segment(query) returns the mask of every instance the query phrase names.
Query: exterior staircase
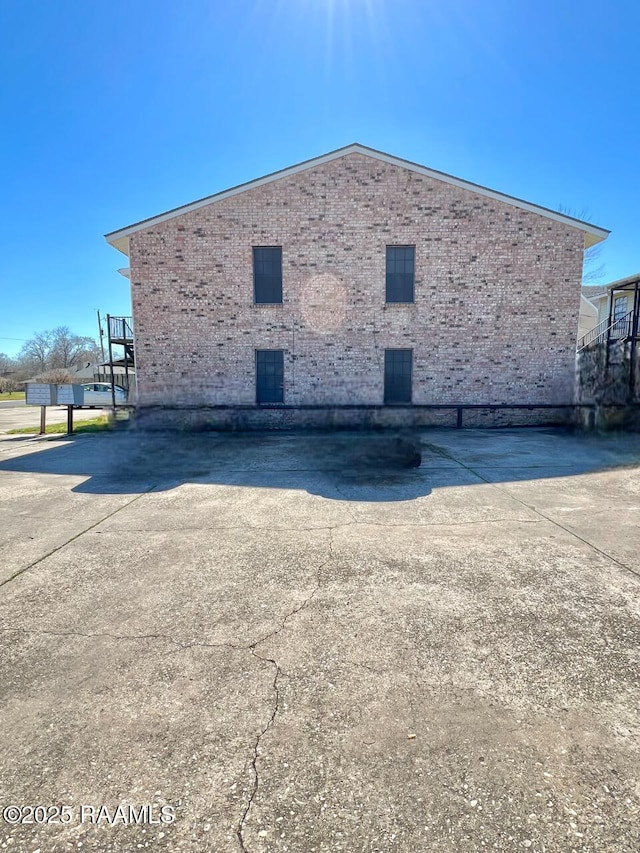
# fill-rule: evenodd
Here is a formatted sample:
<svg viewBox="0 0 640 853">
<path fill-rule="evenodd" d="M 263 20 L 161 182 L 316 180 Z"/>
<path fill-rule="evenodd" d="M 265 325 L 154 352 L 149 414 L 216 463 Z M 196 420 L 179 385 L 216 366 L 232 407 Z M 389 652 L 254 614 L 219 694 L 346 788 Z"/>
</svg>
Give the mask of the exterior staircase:
<svg viewBox="0 0 640 853">
<path fill-rule="evenodd" d="M 578 353 L 587 348 L 596 344 L 616 342 L 623 343 L 631 339 L 633 335 L 633 319 L 634 311 L 632 310 L 625 315 L 610 323 L 608 319 L 602 322 L 579 339 L 577 343 L 577 351 Z"/>
</svg>

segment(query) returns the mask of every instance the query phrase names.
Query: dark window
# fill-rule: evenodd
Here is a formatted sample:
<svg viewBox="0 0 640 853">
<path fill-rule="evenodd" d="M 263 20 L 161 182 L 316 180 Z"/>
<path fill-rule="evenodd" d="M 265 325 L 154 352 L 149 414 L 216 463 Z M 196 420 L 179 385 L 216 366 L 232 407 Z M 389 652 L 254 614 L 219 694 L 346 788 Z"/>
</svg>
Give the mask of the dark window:
<svg viewBox="0 0 640 853">
<path fill-rule="evenodd" d="M 629 324 L 626 318 L 628 311 L 628 296 L 623 296 L 615 299 L 614 304 L 614 308 L 613 319 L 614 323 L 612 332 L 614 337 L 623 337 L 629 333 L 630 329 L 628 328 Z"/>
<path fill-rule="evenodd" d="M 412 349 L 386 349 L 385 354 L 384 400 L 386 404 L 410 403 L 412 398 Z"/>
<path fill-rule="evenodd" d="M 253 247 L 254 284 L 254 303 L 259 304 L 267 304 L 282 303 L 282 247 Z"/>
<path fill-rule="evenodd" d="M 415 246 L 387 246 L 386 251 L 386 303 L 414 303 L 414 282 Z"/>
<path fill-rule="evenodd" d="M 628 297 L 626 296 L 615 298 L 614 307 L 614 314 L 613 318 L 615 322 L 622 320 L 628 312 Z"/>
<path fill-rule="evenodd" d="M 256 350 L 256 398 L 258 404 L 269 403 L 284 403 L 284 350 Z"/>
</svg>

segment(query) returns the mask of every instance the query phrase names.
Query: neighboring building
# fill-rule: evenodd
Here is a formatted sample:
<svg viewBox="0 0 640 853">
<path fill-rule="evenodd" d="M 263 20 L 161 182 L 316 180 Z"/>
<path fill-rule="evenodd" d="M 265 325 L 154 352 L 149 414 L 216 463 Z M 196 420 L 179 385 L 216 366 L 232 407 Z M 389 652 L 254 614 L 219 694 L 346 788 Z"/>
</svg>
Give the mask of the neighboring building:
<svg viewBox="0 0 640 853">
<path fill-rule="evenodd" d="M 607 321 L 613 322 L 621 320 L 633 310 L 633 290 L 640 277 L 640 273 L 614 281 L 602 287 L 583 288 L 583 292 L 596 307 L 598 314 L 598 324 Z M 592 289 L 593 293 L 585 292 Z"/>
<path fill-rule="evenodd" d="M 636 430 L 640 429 L 640 357 L 640 273 L 617 280 L 602 288 L 595 289 L 590 298 L 599 306 L 599 324 L 577 342 L 577 399 L 581 406 L 590 406 L 579 411 L 584 424 L 601 428 L 622 428 Z"/>
<path fill-rule="evenodd" d="M 562 405 L 572 403 L 584 248 L 605 240 L 608 230 L 359 145 L 349 146 L 106 235 L 109 243 L 130 257 L 139 417 L 150 423 L 257 425 L 451 422 L 451 415 L 422 407 L 458 404 Z"/>
<path fill-rule="evenodd" d="M 598 309 L 585 293 L 589 289 L 583 286 L 580 301 L 578 333 L 578 340 L 579 340 L 598 325 Z"/>
<path fill-rule="evenodd" d="M 577 347 L 578 351 L 591 344 L 615 341 L 633 340 L 634 358 L 637 343 L 640 306 L 640 272 L 599 287 L 583 288 L 583 293 L 589 292 L 588 298 L 597 310 L 597 325 L 578 339 Z"/>
<path fill-rule="evenodd" d="M 581 289 L 582 296 L 595 306 L 597 312 L 597 299 L 602 295 L 606 293 L 606 285 L 583 285 Z"/>
</svg>

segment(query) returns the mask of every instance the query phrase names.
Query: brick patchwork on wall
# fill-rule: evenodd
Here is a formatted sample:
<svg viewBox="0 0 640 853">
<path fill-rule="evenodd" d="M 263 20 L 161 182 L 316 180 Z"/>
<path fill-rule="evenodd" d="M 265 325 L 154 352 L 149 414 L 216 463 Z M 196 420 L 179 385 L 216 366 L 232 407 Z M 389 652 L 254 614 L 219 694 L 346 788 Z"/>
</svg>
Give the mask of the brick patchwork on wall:
<svg viewBox="0 0 640 853">
<path fill-rule="evenodd" d="M 349 155 L 221 200 L 133 234 L 129 240 L 139 406 L 253 405 L 255 401 L 255 349 L 284 349 L 286 405 L 380 405 L 383 400 L 384 349 L 413 349 L 413 403 L 571 403 L 574 398 L 574 371 L 584 233 L 560 222 L 360 154 Z M 282 246 L 283 305 L 253 305 L 252 246 Z M 386 245 L 415 245 L 415 304 L 385 304 Z"/>
</svg>

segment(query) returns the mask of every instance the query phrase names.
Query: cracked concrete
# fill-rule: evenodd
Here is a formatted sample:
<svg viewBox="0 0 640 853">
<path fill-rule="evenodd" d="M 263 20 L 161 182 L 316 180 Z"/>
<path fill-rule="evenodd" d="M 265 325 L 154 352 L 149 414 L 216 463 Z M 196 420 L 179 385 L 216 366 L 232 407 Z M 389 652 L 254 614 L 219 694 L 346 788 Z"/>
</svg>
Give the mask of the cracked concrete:
<svg viewBox="0 0 640 853">
<path fill-rule="evenodd" d="M 639 437 L 582 436 L 548 430 L 432 431 L 402 435 L 400 445 L 421 450 L 421 467 L 404 465 L 395 436 L 383 433 L 282 435 L 96 435 L 67 440 L 0 440 L 2 594 L 0 598 L 0 804 L 173 804 L 176 823 L 160 826 L 0 825 L 0 844 L 17 851 L 128 851 L 136 849 L 263 853 L 282 851 L 505 851 L 637 853 L 640 848 L 640 722 Z"/>
<path fill-rule="evenodd" d="M 242 852 L 247 853 L 244 836 L 244 829 L 259 786 L 259 779 L 258 764 L 260 745 L 262 739 L 274 724 L 280 705 L 280 693 L 278 687 L 278 680 L 281 674 L 281 668 L 275 659 L 260 655 L 257 649 L 259 645 L 273 638 L 283 631 L 290 619 L 302 612 L 310 603 L 321 587 L 321 571 L 333 556 L 333 528 L 329 528 L 329 541 L 328 545 L 329 559 L 318 567 L 316 586 L 300 605 L 288 613 L 283 619 L 279 628 L 248 646 L 252 654 L 260 659 L 273 665 L 274 669 L 274 679 L 273 683 L 274 699 L 273 709 L 268 721 L 256 740 L 253 759 L 251 764 L 254 780 L 247 804 L 238 826 L 237 834 Z"/>
</svg>

